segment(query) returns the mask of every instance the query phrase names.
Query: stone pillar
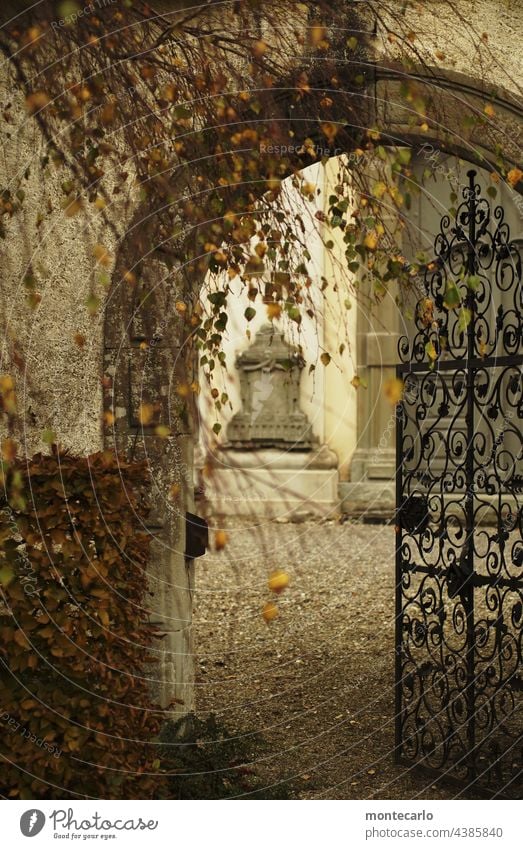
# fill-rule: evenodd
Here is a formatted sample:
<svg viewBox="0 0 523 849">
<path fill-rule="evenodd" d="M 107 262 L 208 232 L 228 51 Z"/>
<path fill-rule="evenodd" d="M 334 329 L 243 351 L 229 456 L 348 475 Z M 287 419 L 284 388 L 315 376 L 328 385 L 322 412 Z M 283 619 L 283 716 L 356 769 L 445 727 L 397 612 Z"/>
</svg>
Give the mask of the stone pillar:
<svg viewBox="0 0 523 849">
<path fill-rule="evenodd" d="M 395 376 L 395 369 L 398 359 L 397 349 L 398 337 L 398 308 L 392 295 L 388 294 L 373 314 L 369 314 L 362 306 L 358 306 L 357 354 L 358 374 L 362 382 L 357 391 L 357 422 L 358 440 L 351 464 L 350 481 L 340 485 L 343 512 L 368 519 L 388 518 L 393 515 L 395 500 L 395 424 L 394 409 L 386 398 L 383 390 L 385 381 Z"/>
<path fill-rule="evenodd" d="M 193 562 L 185 558 L 185 518 L 193 503 L 193 457 L 187 394 L 182 388 L 188 385 L 182 349 L 183 326 L 172 302 L 173 288 L 166 265 L 155 259 L 148 259 L 138 281 L 130 285 L 124 278 L 125 268 L 134 267 L 121 259 L 106 307 L 104 381 L 106 411 L 114 416 L 114 423 L 106 428 L 105 443 L 130 460 L 147 459 L 152 479 L 152 510 L 146 524 L 152 538 L 151 557 L 148 576 L 151 593 L 149 616 L 164 635 L 153 649 L 158 661 L 150 671 L 152 696 L 165 707 L 176 700 L 173 710 L 184 712 L 193 709 L 194 683 L 192 635 L 192 596 L 194 576 Z"/>
</svg>

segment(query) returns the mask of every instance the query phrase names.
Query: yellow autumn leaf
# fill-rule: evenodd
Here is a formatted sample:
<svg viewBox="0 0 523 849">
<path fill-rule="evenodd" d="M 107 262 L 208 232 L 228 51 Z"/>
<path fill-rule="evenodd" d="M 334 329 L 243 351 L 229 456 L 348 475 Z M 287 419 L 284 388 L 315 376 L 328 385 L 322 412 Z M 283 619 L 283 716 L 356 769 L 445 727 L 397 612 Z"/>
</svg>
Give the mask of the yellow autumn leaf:
<svg viewBox="0 0 523 849">
<path fill-rule="evenodd" d="M 508 172 L 507 177 L 507 182 L 513 187 L 523 180 L 523 171 L 518 168 L 514 168 Z"/>
<path fill-rule="evenodd" d="M 391 405 L 395 406 L 402 400 L 404 385 L 402 380 L 396 377 L 394 377 L 386 380 L 383 385 L 383 391 L 387 400 Z"/>
<path fill-rule="evenodd" d="M 173 483 L 169 488 L 169 498 L 172 500 L 176 500 L 181 492 L 181 488 L 179 484 L 177 483 Z"/>
<path fill-rule="evenodd" d="M 37 91 L 27 96 L 26 101 L 26 107 L 28 111 L 32 114 L 42 109 L 49 104 L 50 100 L 48 96 L 45 92 L 41 91 Z"/>
<path fill-rule="evenodd" d="M 111 263 L 112 257 L 109 251 L 101 244 L 96 244 L 93 249 L 93 254 L 99 264 L 107 268 Z"/>
<path fill-rule="evenodd" d="M 269 577 L 268 582 L 268 586 L 271 591 L 277 594 L 281 593 L 284 589 L 288 587 L 290 580 L 289 575 L 285 571 L 281 570 L 274 570 Z"/>
<path fill-rule="evenodd" d="M 261 58 L 267 52 L 268 46 L 266 42 L 260 39 L 254 43 L 253 48 L 253 53 L 257 58 Z"/>
<path fill-rule="evenodd" d="M 488 117 L 492 118 L 496 115 L 494 107 L 490 104 L 486 104 L 484 108 L 484 112 Z"/>
<path fill-rule="evenodd" d="M 163 87 L 162 94 L 163 98 L 169 102 L 174 102 L 176 99 L 178 94 L 178 90 L 176 86 L 172 84 L 168 84 Z"/>
<path fill-rule="evenodd" d="M 279 612 L 277 606 L 272 602 L 267 602 L 264 607 L 262 613 L 263 618 L 267 624 L 277 618 Z"/>
<path fill-rule="evenodd" d="M 339 126 L 331 122 L 322 122 L 320 125 L 321 130 L 329 142 L 333 140 L 336 136 L 339 130 Z"/>
<path fill-rule="evenodd" d="M 0 376 L 0 392 L 5 393 L 10 391 L 14 389 L 14 382 L 12 377 L 7 374 L 3 374 L 5 375 Z"/>
<path fill-rule="evenodd" d="M 303 184 L 301 188 L 303 194 L 307 196 L 314 195 L 314 194 L 316 190 L 316 185 L 313 183 L 308 181 L 304 183 Z"/>
<path fill-rule="evenodd" d="M 215 534 L 215 547 L 216 551 L 223 550 L 226 546 L 228 542 L 229 538 L 228 534 L 223 530 L 218 530 Z"/>
<path fill-rule="evenodd" d="M 154 408 L 152 404 L 148 403 L 144 403 L 140 405 L 138 417 L 141 424 L 144 425 L 148 425 L 152 421 L 154 413 Z"/>
<path fill-rule="evenodd" d="M 159 424 L 155 429 L 155 434 L 159 437 L 164 439 L 169 437 L 171 434 L 171 429 L 166 425 Z"/>
<path fill-rule="evenodd" d="M 317 23 L 313 23 L 309 29 L 308 35 L 311 46 L 316 47 L 324 40 L 327 34 L 327 31 L 324 25 Z"/>
<path fill-rule="evenodd" d="M 364 390 L 368 388 L 368 383 L 366 379 L 361 377 L 358 375 L 354 375 L 351 381 L 350 380 L 351 384 L 355 389 L 359 389 L 361 386 Z"/>
<path fill-rule="evenodd" d="M 379 181 L 373 186 L 372 193 L 378 199 L 382 198 L 386 191 L 387 191 L 387 187 L 386 183 L 382 181 Z"/>
<path fill-rule="evenodd" d="M 2 459 L 6 462 L 13 462 L 16 458 L 17 451 L 17 447 L 16 443 L 13 439 L 9 438 L 3 438 L 1 445 L 1 453 Z"/>
<path fill-rule="evenodd" d="M 281 314 L 281 305 L 277 303 L 268 303 L 267 306 L 267 315 L 270 320 L 275 320 L 280 318 Z"/>
<path fill-rule="evenodd" d="M 435 361 L 438 356 L 437 351 L 432 341 L 428 341 L 425 346 L 425 350 L 427 355 L 430 360 Z"/>
<path fill-rule="evenodd" d="M 82 208 L 82 200 L 79 198 L 74 198 L 71 200 L 67 200 L 64 207 L 65 215 L 69 218 L 74 217 Z"/>
<path fill-rule="evenodd" d="M 377 234 L 373 231 L 373 232 L 368 233 L 365 237 L 363 241 L 364 246 L 369 250 L 373 251 L 376 250 L 378 242 L 378 238 Z"/>
</svg>

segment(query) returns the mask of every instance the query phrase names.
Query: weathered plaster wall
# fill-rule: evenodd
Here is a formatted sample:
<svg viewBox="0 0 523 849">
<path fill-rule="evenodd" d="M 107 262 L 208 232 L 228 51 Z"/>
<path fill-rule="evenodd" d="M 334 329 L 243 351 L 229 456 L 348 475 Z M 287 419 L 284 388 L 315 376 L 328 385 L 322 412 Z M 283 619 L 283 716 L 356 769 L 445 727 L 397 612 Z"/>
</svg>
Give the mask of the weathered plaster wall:
<svg viewBox="0 0 523 849">
<path fill-rule="evenodd" d="M 520 0 L 434 0 L 404 4 L 402 0 L 384 4 L 377 19 L 375 49 L 379 55 L 392 59 L 398 59 L 403 45 L 399 39 L 389 40 L 389 30 L 398 31 L 398 25 L 386 11 L 391 6 L 396 12 L 404 8 L 404 14 L 398 19 L 403 21 L 404 34 L 411 34 L 409 40 L 421 57 L 435 68 L 472 76 L 485 83 L 485 90 L 492 92 L 492 86 L 516 92 L 521 82 L 523 67 L 523 54 L 518 43 L 517 33 L 521 26 L 522 5 Z"/>
<path fill-rule="evenodd" d="M 67 217 L 62 207 L 67 196 L 61 185 L 70 178 L 68 171 L 53 164 L 42 165 L 46 150 L 40 130 L 26 114 L 22 99 L 12 80 L 4 76 L 0 83 L 0 99 L 3 109 L 12 102 L 11 121 L 1 121 L 1 140 L 0 177 L 2 188 L 10 190 L 21 207 L 11 220 L 4 216 L 5 235 L 1 242 L 2 258 L 0 294 L 3 323 L 1 369 L 11 372 L 10 357 L 15 343 L 23 359 L 15 373 L 21 422 L 19 436 L 23 453 L 31 454 L 46 447 L 41 438 L 43 430 L 52 429 L 61 445 L 73 452 L 84 454 L 102 447 L 102 385 L 103 303 L 118 242 L 118 232 L 124 232 L 129 197 L 121 196 L 109 212 L 116 225 L 116 234 L 104 221 L 101 211 L 84 199 L 84 209 L 72 217 Z M 92 250 L 100 243 L 108 250 L 109 259 L 106 266 L 98 265 Z M 28 302 L 29 289 L 24 284 L 29 275 L 34 279 L 34 292 L 40 300 L 32 309 Z M 100 308 L 91 316 L 86 303 L 91 295 L 100 299 Z M 16 198 L 16 192 L 23 192 L 23 201 Z"/>
</svg>

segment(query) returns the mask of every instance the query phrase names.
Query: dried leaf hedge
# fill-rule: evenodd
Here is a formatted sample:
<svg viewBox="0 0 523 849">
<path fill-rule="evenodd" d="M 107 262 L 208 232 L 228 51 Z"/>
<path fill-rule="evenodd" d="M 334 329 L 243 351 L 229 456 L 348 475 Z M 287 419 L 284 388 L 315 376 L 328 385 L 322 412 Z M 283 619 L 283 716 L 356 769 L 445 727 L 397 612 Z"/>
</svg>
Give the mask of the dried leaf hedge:
<svg viewBox="0 0 523 849">
<path fill-rule="evenodd" d="M 55 448 L 52 456 L 38 455 L 26 462 L 16 461 L 3 471 L 5 494 L 0 509 L 0 754 L 3 762 L 0 772 L 0 793 L 11 798 L 55 798 L 74 797 L 115 798 L 148 798 L 157 795 L 160 778 L 156 747 L 147 743 L 157 736 L 165 715 L 150 702 L 147 672 L 155 632 L 147 620 L 148 599 L 145 569 L 149 554 L 149 538 L 142 525 L 147 513 L 148 474 L 144 464 L 128 464 L 105 452 L 85 458 L 62 456 Z"/>
</svg>

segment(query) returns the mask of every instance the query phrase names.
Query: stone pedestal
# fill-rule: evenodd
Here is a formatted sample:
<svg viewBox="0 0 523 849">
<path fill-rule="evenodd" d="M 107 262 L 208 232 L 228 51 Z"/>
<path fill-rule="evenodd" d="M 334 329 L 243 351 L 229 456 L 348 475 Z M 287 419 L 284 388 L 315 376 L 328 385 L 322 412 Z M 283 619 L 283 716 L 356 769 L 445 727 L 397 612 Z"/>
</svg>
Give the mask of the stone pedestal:
<svg viewBox="0 0 523 849">
<path fill-rule="evenodd" d="M 284 451 L 273 449 L 246 450 L 231 448 L 226 448 L 221 451 L 206 488 L 206 495 L 211 503 L 213 512 L 220 515 L 255 516 L 293 520 L 326 516 L 338 511 L 338 476 L 336 455 L 324 444 L 312 451 Z"/>
</svg>

